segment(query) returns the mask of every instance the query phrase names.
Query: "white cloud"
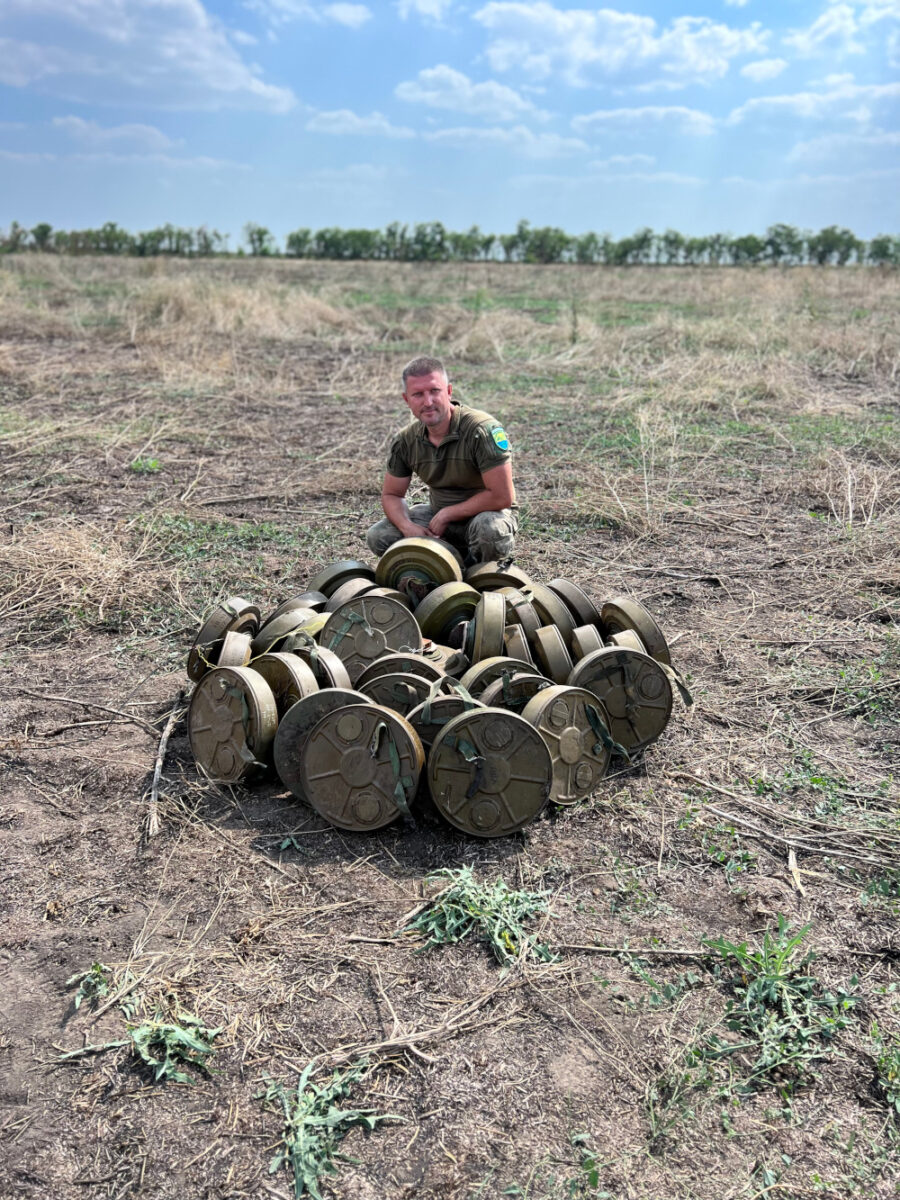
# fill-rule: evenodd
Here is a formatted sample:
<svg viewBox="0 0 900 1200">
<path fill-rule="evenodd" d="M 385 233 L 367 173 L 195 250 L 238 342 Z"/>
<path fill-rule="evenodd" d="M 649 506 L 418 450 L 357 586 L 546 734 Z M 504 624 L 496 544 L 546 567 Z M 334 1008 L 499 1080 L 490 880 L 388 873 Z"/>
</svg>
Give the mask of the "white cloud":
<svg viewBox="0 0 900 1200">
<path fill-rule="evenodd" d="M 865 5 L 860 14 L 860 24 L 867 26 L 883 19 L 891 19 L 900 20 L 900 0 L 873 0 Z"/>
<path fill-rule="evenodd" d="M 613 166 L 628 166 L 653 165 L 656 160 L 654 156 L 640 153 L 625 155 L 613 155 L 605 159 L 591 161 L 588 165 L 591 169 L 603 170 Z"/>
<path fill-rule="evenodd" d="M 749 0 L 724 0 L 727 6 L 742 8 L 746 6 L 749 2 Z"/>
<path fill-rule="evenodd" d="M 242 171 L 247 171 L 251 169 L 248 165 L 231 160 L 213 158 L 208 156 L 180 157 L 158 153 L 144 154 L 119 154 L 112 152 L 98 152 L 96 153 L 83 153 L 61 156 L 60 161 L 76 162 L 89 164 L 124 165 L 131 167 L 149 166 L 177 170 L 186 169 L 215 170 L 224 169 Z"/>
<path fill-rule="evenodd" d="M 662 30 L 651 17 L 609 9 L 559 9 L 546 0 L 492 0 L 474 15 L 492 36 L 486 51 L 489 62 L 498 71 L 512 70 L 540 80 L 559 75 L 573 86 L 614 80 L 637 84 L 643 82 L 641 74 L 661 75 L 682 84 L 718 79 L 726 74 L 731 59 L 739 55 L 765 52 L 768 34 L 757 21 L 745 29 L 737 29 L 705 17 L 677 17 Z"/>
<path fill-rule="evenodd" d="M 331 21 L 355 29 L 360 27 L 372 18 L 372 12 L 366 5 L 355 3 L 332 3 L 328 4 L 312 3 L 307 0 L 245 0 L 245 7 L 257 13 L 274 28 L 296 20 L 307 20 L 319 24 Z"/>
<path fill-rule="evenodd" d="M 52 123 L 54 127 L 62 130 L 81 143 L 95 147 L 125 143 L 130 144 L 135 148 L 150 151 L 159 151 L 171 148 L 181 143 L 173 140 L 160 130 L 153 126 L 142 124 L 126 124 L 110 127 L 102 127 L 98 122 L 71 115 L 53 118 Z"/>
<path fill-rule="evenodd" d="M 397 9 L 401 18 L 406 19 L 413 13 L 417 14 L 435 21 L 441 21 L 450 10 L 452 0 L 398 0 Z"/>
<path fill-rule="evenodd" d="M 4 0 L 4 12 L 19 17 L 22 40 L 0 39 L 0 82 L 13 86 L 38 85 L 39 90 L 76 101 L 114 105 L 137 104 L 173 109 L 205 109 L 238 108 L 285 112 L 296 103 L 291 89 L 265 83 L 254 68 L 243 62 L 220 22 L 208 14 L 199 0 L 75 0 Z"/>
<path fill-rule="evenodd" d="M 365 5 L 349 3 L 334 3 L 326 6 L 323 11 L 325 17 L 349 28 L 358 29 L 372 18 L 372 13 Z"/>
<path fill-rule="evenodd" d="M 831 4 L 807 29 L 794 31 L 783 38 L 784 43 L 793 48 L 802 57 L 813 57 L 823 53 L 833 54 L 864 53 L 864 47 L 853 37 L 859 30 L 855 11 L 852 5 L 844 3 Z"/>
<path fill-rule="evenodd" d="M 715 119 L 707 113 L 682 106 L 643 106 L 643 107 L 600 110 L 574 117 L 571 124 L 578 132 L 587 133 L 597 130 L 627 131 L 642 125 L 657 125 L 666 124 L 674 126 L 681 132 L 701 136 L 713 134 L 716 124 Z"/>
<path fill-rule="evenodd" d="M 702 186 L 706 181 L 700 177 L 666 171 L 658 172 L 629 172 L 612 174 L 608 176 L 610 181 L 617 180 L 659 184 L 674 184 L 688 186 Z"/>
<path fill-rule="evenodd" d="M 479 147 L 491 147 L 506 148 L 525 157 L 539 159 L 560 157 L 588 151 L 588 146 L 582 139 L 565 137 L 552 133 L 534 133 L 524 126 L 518 125 L 511 128 L 455 128 L 426 133 L 424 138 L 435 143 L 467 149 Z"/>
<path fill-rule="evenodd" d="M 130 168 L 150 166 L 156 169 L 186 169 L 217 170 L 222 169 L 249 171 L 250 166 L 238 162 L 202 156 L 192 157 L 178 157 L 161 153 L 139 154 L 124 154 L 112 152 L 78 153 L 60 155 L 51 153 L 37 152 L 20 153 L 0 150 L 0 159 L 27 164 L 50 162 L 61 164 L 73 163 L 77 164 L 125 166 Z"/>
<path fill-rule="evenodd" d="M 685 79 L 655 78 L 639 84 L 631 84 L 627 86 L 618 86 L 610 90 L 616 95 L 640 94 L 663 91 L 670 92 L 683 90 L 686 85 Z"/>
<path fill-rule="evenodd" d="M 337 168 L 321 168 L 307 172 L 296 186 L 302 190 L 328 188 L 337 190 L 351 186 L 364 188 L 383 183 L 389 179 L 398 179 L 405 175 L 405 171 L 379 164 L 351 164 Z"/>
<path fill-rule="evenodd" d="M 695 186 L 703 185 L 706 181 L 698 177 L 663 171 L 661 172 L 625 172 L 604 174 L 599 173 L 590 177 L 588 181 L 594 186 L 601 184 L 609 185 L 627 182 L 674 185 Z M 566 176 L 547 174 L 521 174 L 511 178 L 510 183 L 516 186 L 548 185 L 560 190 L 583 189 L 586 182 L 585 176 Z"/>
<path fill-rule="evenodd" d="M 849 184 L 855 184 L 861 182 L 875 182 L 900 179 L 900 168 L 887 168 L 863 170 L 846 175 L 830 174 L 824 174 L 813 176 L 802 175 L 796 181 L 814 185 Z"/>
<path fill-rule="evenodd" d="M 510 121 L 526 115 L 540 115 L 534 105 L 513 89 L 494 81 L 475 83 L 464 74 L 444 64 L 432 68 L 421 70 L 416 80 L 401 82 L 395 89 L 395 95 L 402 100 L 497 121 Z"/>
<path fill-rule="evenodd" d="M 788 162 L 802 162 L 823 160 L 833 157 L 844 158 L 851 154 L 873 150 L 878 151 L 900 146 L 900 131 L 883 131 L 866 134 L 835 133 L 796 143 L 787 156 Z"/>
<path fill-rule="evenodd" d="M 816 175 L 802 174 L 789 178 L 763 180 L 737 176 L 730 176 L 722 179 L 721 183 L 746 188 L 751 187 L 761 190 L 777 190 L 797 185 L 802 186 L 856 186 L 861 183 L 877 182 L 900 179 L 900 168 L 866 170 L 844 174 L 822 174 Z"/>
<path fill-rule="evenodd" d="M 24 87 L 41 80 L 84 69 L 87 64 L 85 56 L 72 53 L 61 47 L 44 46 L 33 42 L 0 38 L 0 83 L 12 87 Z"/>
<path fill-rule="evenodd" d="M 241 45 L 247 45 L 249 46 L 258 44 L 258 38 L 246 31 L 238 29 L 239 30 L 231 30 L 229 34 L 233 41 Z"/>
<path fill-rule="evenodd" d="M 780 58 L 770 58 L 749 63 L 743 66 L 740 71 L 741 75 L 755 82 L 762 82 L 775 78 L 783 72 L 788 65 L 787 60 Z"/>
<path fill-rule="evenodd" d="M 28 151 L 29 152 L 19 152 L 0 149 L 0 160 L 24 164 L 34 164 L 46 162 L 53 162 L 57 161 L 57 155 L 49 153 Z"/>
<path fill-rule="evenodd" d="M 800 118 L 817 119 L 834 116 L 867 121 L 872 113 L 867 105 L 900 97 L 900 82 L 886 84 L 868 85 L 840 82 L 829 91 L 807 92 L 752 98 L 731 112 L 726 120 L 728 124 L 736 124 L 753 115 L 773 116 L 779 117 L 786 112 Z M 855 109 L 850 107 L 855 101 L 860 106 Z"/>
<path fill-rule="evenodd" d="M 312 132 L 336 135 L 381 136 L 396 139 L 408 139 L 416 136 L 411 128 L 395 126 L 382 114 L 376 111 L 364 117 L 346 109 L 317 113 L 307 121 L 305 128 Z"/>
</svg>

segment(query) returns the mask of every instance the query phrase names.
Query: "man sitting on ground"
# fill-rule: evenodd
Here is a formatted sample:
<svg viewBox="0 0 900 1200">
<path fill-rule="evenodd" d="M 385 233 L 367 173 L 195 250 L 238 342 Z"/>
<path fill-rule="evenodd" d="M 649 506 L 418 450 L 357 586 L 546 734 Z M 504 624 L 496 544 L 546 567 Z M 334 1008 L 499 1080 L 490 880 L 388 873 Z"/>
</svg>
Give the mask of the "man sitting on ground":
<svg viewBox="0 0 900 1200">
<path fill-rule="evenodd" d="M 429 536 L 446 540 L 463 554 L 467 564 L 512 558 L 518 522 L 508 437 L 500 424 L 488 414 L 451 400 L 452 388 L 441 360 L 431 357 L 417 357 L 402 370 L 403 398 L 415 419 L 397 434 L 391 445 L 381 497 L 385 518 L 367 530 L 367 543 L 374 554 L 379 555 L 401 538 Z M 408 506 L 405 497 L 414 473 L 429 487 L 430 503 Z"/>
</svg>

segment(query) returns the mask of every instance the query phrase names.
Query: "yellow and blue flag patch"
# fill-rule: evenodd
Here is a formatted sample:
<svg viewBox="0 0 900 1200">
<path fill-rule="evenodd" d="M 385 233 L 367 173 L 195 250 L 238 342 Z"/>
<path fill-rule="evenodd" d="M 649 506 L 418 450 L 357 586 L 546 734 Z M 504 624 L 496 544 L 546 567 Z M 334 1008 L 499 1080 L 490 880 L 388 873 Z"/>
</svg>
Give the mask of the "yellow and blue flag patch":
<svg viewBox="0 0 900 1200">
<path fill-rule="evenodd" d="M 500 425 L 494 425 L 491 429 L 491 433 L 495 444 L 500 451 L 505 452 L 509 450 L 509 441 L 505 431 Z"/>
</svg>

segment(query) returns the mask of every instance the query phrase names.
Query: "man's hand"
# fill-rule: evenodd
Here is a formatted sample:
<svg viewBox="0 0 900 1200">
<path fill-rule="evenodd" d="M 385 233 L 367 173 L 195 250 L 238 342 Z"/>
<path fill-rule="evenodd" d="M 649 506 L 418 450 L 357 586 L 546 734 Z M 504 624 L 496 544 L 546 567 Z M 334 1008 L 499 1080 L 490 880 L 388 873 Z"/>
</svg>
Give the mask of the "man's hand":
<svg viewBox="0 0 900 1200">
<path fill-rule="evenodd" d="M 428 535 L 428 531 L 411 520 L 405 498 L 411 478 L 401 478 L 385 474 L 382 492 L 382 506 L 386 516 L 404 537 L 420 537 Z"/>
<path fill-rule="evenodd" d="M 447 509 L 442 509 L 433 515 L 427 527 L 425 532 L 437 538 L 443 538 L 448 526 L 452 522 L 452 517 L 447 514 Z"/>
</svg>

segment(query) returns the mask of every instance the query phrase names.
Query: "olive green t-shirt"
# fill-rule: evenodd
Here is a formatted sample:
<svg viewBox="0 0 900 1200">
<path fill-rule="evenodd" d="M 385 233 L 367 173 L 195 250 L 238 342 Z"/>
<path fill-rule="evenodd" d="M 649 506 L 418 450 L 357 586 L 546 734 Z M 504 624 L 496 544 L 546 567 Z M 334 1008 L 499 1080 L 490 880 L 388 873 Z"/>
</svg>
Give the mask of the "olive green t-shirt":
<svg viewBox="0 0 900 1200">
<path fill-rule="evenodd" d="M 418 420 L 411 422 L 394 437 L 388 457 L 387 473 L 399 478 L 408 478 L 415 473 L 429 488 L 432 507 L 436 510 L 462 501 L 485 489 L 482 472 L 511 460 L 508 437 L 499 422 L 484 412 L 452 401 L 453 408 L 449 432 L 437 447 L 428 440 L 427 427 Z"/>
</svg>

